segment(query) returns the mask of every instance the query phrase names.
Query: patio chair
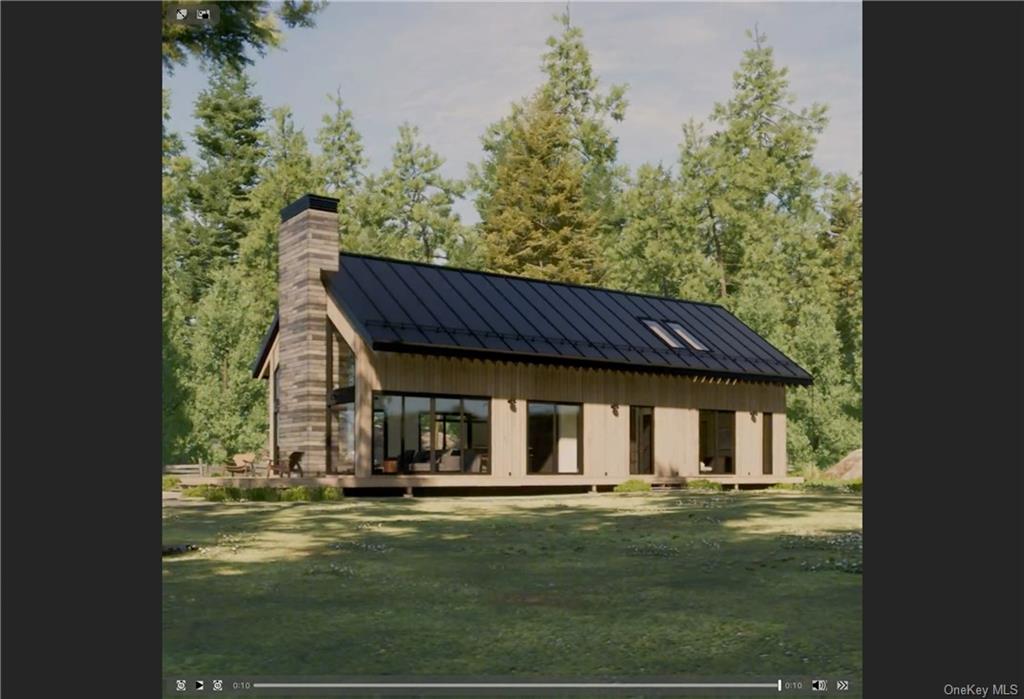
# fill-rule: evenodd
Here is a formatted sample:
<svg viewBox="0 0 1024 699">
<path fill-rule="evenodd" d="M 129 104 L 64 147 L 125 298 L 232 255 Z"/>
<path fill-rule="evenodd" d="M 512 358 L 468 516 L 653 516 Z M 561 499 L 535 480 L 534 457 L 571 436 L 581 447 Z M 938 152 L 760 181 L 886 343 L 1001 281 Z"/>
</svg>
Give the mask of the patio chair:
<svg viewBox="0 0 1024 699">
<path fill-rule="evenodd" d="M 225 469 L 228 473 L 234 475 L 243 474 L 255 475 L 254 464 L 256 457 L 256 453 L 243 453 L 233 455 L 233 464 L 225 465 Z"/>
<path fill-rule="evenodd" d="M 269 468 L 271 473 L 283 476 L 290 477 L 292 471 L 297 471 L 302 478 L 304 475 L 301 465 L 301 461 L 304 453 L 299 451 L 289 453 L 288 464 L 276 463 L 271 463 Z"/>
</svg>

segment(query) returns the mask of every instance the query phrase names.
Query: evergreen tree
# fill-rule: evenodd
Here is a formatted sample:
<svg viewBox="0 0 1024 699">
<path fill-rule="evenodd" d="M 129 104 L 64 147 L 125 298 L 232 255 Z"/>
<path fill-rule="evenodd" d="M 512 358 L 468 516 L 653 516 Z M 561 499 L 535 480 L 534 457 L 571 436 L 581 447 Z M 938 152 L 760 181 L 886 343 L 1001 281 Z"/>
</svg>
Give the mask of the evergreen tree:
<svg viewBox="0 0 1024 699">
<path fill-rule="evenodd" d="M 175 282 L 178 271 L 175 265 L 175 234 L 183 214 L 185 198 L 183 183 L 188 181 L 190 161 L 184 154 L 184 145 L 179 135 L 168 131 L 167 124 L 169 117 L 169 91 L 163 90 L 163 137 L 162 178 L 163 200 L 162 234 L 163 242 L 162 289 L 162 449 L 163 463 L 171 463 L 180 459 L 185 451 L 185 444 L 191 429 L 186 410 L 189 397 L 183 377 L 187 375 L 187 358 L 182 351 L 187 309 Z"/>
<path fill-rule="evenodd" d="M 322 151 L 318 161 L 318 168 L 323 180 L 325 191 L 335 197 L 342 197 L 357 188 L 364 178 L 363 171 L 368 162 L 364 155 L 364 149 L 361 136 L 355 127 L 352 111 L 344 107 L 339 88 L 336 95 L 327 95 L 334 108 L 334 112 L 322 116 L 322 125 L 316 136 L 316 141 Z"/>
<path fill-rule="evenodd" d="M 175 271 L 174 280 L 188 304 L 195 304 L 210 284 L 213 271 L 236 260 L 240 241 L 247 233 L 258 212 L 251 199 L 265 151 L 262 128 L 264 117 L 262 99 L 251 94 L 252 84 L 244 74 L 228 69 L 215 75 L 210 87 L 197 98 L 195 111 L 198 122 L 194 134 L 199 150 L 199 162 L 182 169 L 175 181 L 182 192 L 182 211 L 177 214 L 165 242 L 165 253 L 173 258 L 170 262 Z"/>
<path fill-rule="evenodd" d="M 495 187 L 484 212 L 482 232 L 485 266 L 492 271 L 521 274 L 538 278 L 581 283 L 596 283 L 601 276 L 596 215 L 587 209 L 584 188 L 584 167 L 578 152 L 573 146 L 569 119 L 556 111 L 549 96 L 542 91 L 527 108 L 517 114 L 504 149 L 494 167 Z"/>
<path fill-rule="evenodd" d="M 848 185 L 835 186 L 831 204 L 821 201 L 825 180 L 812 162 L 817 139 L 827 122 L 823 105 L 795 110 L 785 67 L 776 66 L 771 48 L 765 45 L 763 35 L 752 33 L 754 47 L 746 51 L 733 79 L 733 94 L 727 102 L 714 106 L 712 121 L 718 128 L 710 134 L 692 121 L 685 126 L 680 163 L 680 230 L 695 230 L 697 247 L 708 265 L 693 267 L 702 285 L 748 324 L 813 374 L 815 385 L 790 391 L 788 443 L 791 462 L 799 467 L 828 466 L 860 443 L 860 403 L 853 335 L 860 278 L 850 248 L 856 248 L 859 228 L 844 236 L 841 247 L 828 234 L 830 218 L 845 231 L 850 228 L 853 193 Z"/>
<path fill-rule="evenodd" d="M 833 283 L 832 289 L 837 305 L 837 327 L 843 360 L 843 366 L 858 394 L 856 413 L 860 419 L 860 394 L 862 383 L 863 262 L 862 253 L 862 192 L 858 182 L 844 173 L 828 178 L 826 193 L 826 208 L 830 224 L 820 242 L 827 252 L 827 258 Z"/>
<path fill-rule="evenodd" d="M 270 127 L 265 135 L 266 156 L 259 170 L 258 183 L 252 191 L 251 199 L 258 216 L 249 226 L 249 230 L 240 243 L 240 263 L 247 274 L 256 274 L 262 282 L 256 287 L 268 289 L 269 299 L 276 299 L 277 238 L 280 221 L 279 211 L 302 195 L 319 190 L 319 181 L 304 133 L 295 127 L 292 112 L 288 107 L 279 107 L 272 110 Z M 272 314 L 273 303 L 269 307 Z"/>
<path fill-rule="evenodd" d="M 339 88 L 337 95 L 327 95 L 334 107 L 334 112 L 323 115 L 321 127 L 315 137 L 322 153 L 317 160 L 317 169 L 323 183 L 323 191 L 339 200 L 338 211 L 340 237 L 344 239 L 350 234 L 357 235 L 360 218 L 358 207 L 361 201 L 361 189 L 365 184 L 366 177 L 364 171 L 368 163 L 364 153 L 362 138 L 355 127 L 352 111 L 344 107 Z"/>
<path fill-rule="evenodd" d="M 170 6 L 184 4 L 178 0 L 163 0 L 162 46 L 164 68 L 171 73 L 175 66 L 185 64 L 190 54 L 216 67 L 224 66 L 239 69 L 252 62 L 246 51 L 252 50 L 262 57 L 267 49 L 280 46 L 282 38 L 278 20 L 288 27 L 313 27 L 315 14 L 326 5 L 325 1 L 303 0 L 285 0 L 272 12 L 270 2 L 246 0 L 240 1 L 220 0 L 216 3 L 219 11 L 219 21 L 211 26 L 186 23 L 174 19 L 169 12 Z"/>
<path fill-rule="evenodd" d="M 188 414 L 191 427 L 187 448 L 189 456 L 210 463 L 222 463 L 230 454 L 256 450 L 264 446 L 267 424 L 265 383 L 253 380 L 249 368 L 268 321 L 268 309 L 265 301 L 266 285 L 237 265 L 229 265 L 215 271 L 209 288 L 196 306 L 189 357 L 190 372 L 187 378 L 189 395 Z"/>
<path fill-rule="evenodd" d="M 404 124 L 399 127 L 399 141 L 394 145 L 391 166 L 378 176 L 368 178 L 365 189 L 357 198 L 354 205 L 360 226 L 343 240 L 343 247 L 348 250 L 367 252 L 405 259 L 431 262 L 451 256 L 453 250 L 463 244 L 466 234 L 457 214 L 452 211 L 453 203 L 464 194 L 464 183 L 445 177 L 440 171 L 445 161 L 428 146 L 419 142 L 419 132 L 416 126 Z"/>
<path fill-rule="evenodd" d="M 623 232 L 608 247 L 609 272 L 607 282 L 611 286 L 628 290 L 689 299 L 704 299 L 711 296 L 708 280 L 714 276 L 707 258 L 702 253 L 695 228 L 683 218 L 678 186 L 667 167 L 644 164 L 638 169 L 635 180 L 623 195 L 622 209 L 624 220 Z"/>
<path fill-rule="evenodd" d="M 613 237 L 622 225 L 618 199 L 626 174 L 625 168 L 617 164 L 617 140 L 611 133 L 608 121 L 622 121 L 627 105 L 624 85 L 613 85 L 605 94 L 599 91 L 599 80 L 593 73 L 589 52 L 584 45 L 582 29 L 571 24 L 568 13 L 554 18 L 560 23 L 561 34 L 547 38 L 548 49 L 542 57 L 541 66 L 547 79 L 540 89 L 554 110 L 568 121 L 570 144 L 578 153 L 583 170 L 585 206 L 597 215 L 599 231 L 607 238 Z M 496 168 L 515 133 L 515 124 L 521 120 L 528 102 L 512 105 L 511 114 L 488 127 L 482 139 L 485 158 L 481 164 L 470 168 L 470 178 L 477 195 L 476 204 L 482 220 L 490 209 L 490 200 L 497 186 Z"/>
</svg>

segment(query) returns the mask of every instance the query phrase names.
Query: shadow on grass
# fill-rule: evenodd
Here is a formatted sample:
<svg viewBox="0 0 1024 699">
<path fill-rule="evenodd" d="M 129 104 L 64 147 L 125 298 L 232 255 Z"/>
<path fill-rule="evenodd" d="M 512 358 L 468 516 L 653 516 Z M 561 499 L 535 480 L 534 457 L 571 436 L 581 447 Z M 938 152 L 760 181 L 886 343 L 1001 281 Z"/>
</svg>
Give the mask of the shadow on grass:
<svg viewBox="0 0 1024 699">
<path fill-rule="evenodd" d="M 185 541 L 207 547 L 203 553 L 164 561 L 164 663 L 166 672 L 280 675 L 394 674 L 537 675 L 773 675 L 817 673 L 859 677 L 861 660 L 861 575 L 834 562 L 860 560 L 859 497 L 838 495 L 746 494 L 697 495 L 674 493 L 649 496 L 581 496 L 553 499 L 343 501 L 339 503 L 232 504 L 176 511 L 165 524 L 165 542 Z"/>
</svg>

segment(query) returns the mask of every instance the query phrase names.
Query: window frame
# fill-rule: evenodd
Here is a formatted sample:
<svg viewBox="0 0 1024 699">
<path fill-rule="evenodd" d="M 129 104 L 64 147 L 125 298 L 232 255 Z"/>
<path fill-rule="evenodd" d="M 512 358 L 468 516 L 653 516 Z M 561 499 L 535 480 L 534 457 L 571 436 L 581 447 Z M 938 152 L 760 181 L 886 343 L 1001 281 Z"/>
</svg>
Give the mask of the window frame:
<svg viewBox="0 0 1024 699">
<path fill-rule="evenodd" d="M 684 341 L 692 350 L 700 352 L 708 352 L 710 349 L 701 342 L 686 328 L 680 323 L 676 321 L 666 321 L 665 325 Z"/>
<path fill-rule="evenodd" d="M 701 408 L 698 412 L 698 434 L 697 445 L 698 471 L 701 476 L 708 475 L 716 476 L 729 475 L 734 475 L 738 474 L 737 453 L 736 410 L 722 410 L 710 408 Z M 718 459 L 723 456 L 720 445 L 719 438 L 721 429 L 719 420 L 722 415 L 730 415 L 731 425 L 731 444 L 728 456 L 731 461 L 731 469 L 720 472 L 710 471 L 700 471 L 699 466 L 703 459 L 705 440 L 701 432 L 701 427 L 707 423 L 706 414 L 713 416 L 711 429 L 714 447 L 712 459 Z"/>
<path fill-rule="evenodd" d="M 583 403 L 567 401 L 559 401 L 527 400 L 526 405 L 526 428 L 525 433 L 526 475 L 546 477 L 555 476 L 577 476 L 584 475 L 584 439 L 583 432 L 584 426 Z M 558 406 L 569 406 L 578 408 L 577 427 L 577 470 L 573 472 L 560 472 L 556 470 L 549 473 L 539 472 L 531 472 L 530 447 L 530 422 L 529 409 L 531 405 L 546 405 L 553 406 L 554 443 L 557 450 L 558 432 Z M 556 468 L 557 470 L 557 454 L 556 456 Z"/>
<path fill-rule="evenodd" d="M 373 390 L 371 397 L 371 444 L 370 465 L 371 475 L 378 476 L 488 476 L 492 475 L 491 464 L 491 454 L 493 442 L 492 398 L 488 396 L 425 392 L 384 390 Z M 405 453 L 405 398 L 424 398 L 430 401 L 429 419 L 430 431 L 430 470 L 425 472 L 386 472 L 382 470 L 385 457 L 378 454 L 375 425 L 374 420 L 378 412 L 384 412 L 385 418 L 382 428 L 384 440 L 384 451 L 387 451 L 388 426 L 385 412 L 376 407 L 377 398 L 387 396 L 402 398 L 399 453 Z M 468 423 L 464 404 L 466 400 L 481 401 L 487 405 L 487 423 L 486 458 L 482 463 L 480 471 L 439 471 L 438 466 L 436 438 L 437 411 L 435 399 L 458 399 L 460 403 L 460 418 L 459 422 L 463 440 L 467 441 L 465 427 Z M 379 461 L 381 471 L 377 471 Z M 417 435 L 420 428 L 417 424 Z M 467 447 L 459 447 L 463 450 Z"/>
<path fill-rule="evenodd" d="M 682 349 L 683 345 L 673 337 L 672 333 L 665 329 L 661 322 L 651 319 L 641 319 L 641 322 L 656 336 L 665 344 L 672 349 Z"/>
<path fill-rule="evenodd" d="M 655 441 L 655 413 L 654 406 L 646 405 L 629 405 L 630 430 L 629 445 L 629 475 L 655 475 L 654 445 Z M 650 437 L 650 471 L 633 470 L 639 468 L 639 439 L 634 439 L 634 430 L 637 426 L 637 419 L 640 410 L 649 410 L 651 422 Z"/>
</svg>

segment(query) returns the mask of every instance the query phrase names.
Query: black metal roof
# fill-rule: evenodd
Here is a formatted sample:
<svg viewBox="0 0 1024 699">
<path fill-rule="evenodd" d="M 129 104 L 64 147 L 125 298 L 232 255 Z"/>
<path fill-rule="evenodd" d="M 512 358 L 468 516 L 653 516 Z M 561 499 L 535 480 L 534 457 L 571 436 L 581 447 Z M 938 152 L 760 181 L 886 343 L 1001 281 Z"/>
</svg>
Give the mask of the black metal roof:
<svg viewBox="0 0 1024 699">
<path fill-rule="evenodd" d="M 276 311 L 274 317 L 263 337 L 258 355 L 251 365 L 251 370 L 253 378 L 257 378 L 261 368 L 266 360 L 278 331 L 279 325 L 279 313 Z"/>
<path fill-rule="evenodd" d="M 330 294 L 358 331 L 375 350 L 440 354 L 638 370 L 649 370 L 795 384 L 811 384 L 812 376 L 721 306 L 634 293 L 346 253 L 340 253 L 340 270 L 324 277 Z M 698 352 L 680 340 L 681 348 L 671 348 L 642 322 L 646 320 L 678 323 L 708 349 Z"/>
</svg>

